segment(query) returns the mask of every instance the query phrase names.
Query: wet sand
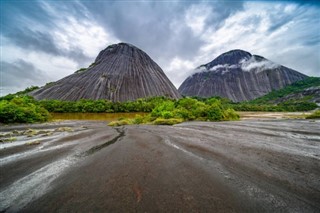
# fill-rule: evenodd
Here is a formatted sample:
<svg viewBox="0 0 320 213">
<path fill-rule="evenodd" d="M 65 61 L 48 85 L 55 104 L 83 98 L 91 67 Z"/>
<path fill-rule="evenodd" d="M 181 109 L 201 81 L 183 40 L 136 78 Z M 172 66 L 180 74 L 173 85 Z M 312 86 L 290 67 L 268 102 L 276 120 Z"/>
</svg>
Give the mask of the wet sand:
<svg viewBox="0 0 320 213">
<path fill-rule="evenodd" d="M 134 125 L 116 128 L 108 127 L 104 121 L 68 121 L 36 125 L 1 126 L 1 134 L 15 130 L 22 131 L 28 129 L 53 131 L 50 136 L 36 134 L 30 137 L 16 136 L 17 140 L 11 143 L 0 143 L 0 211 L 5 212 L 178 212 L 320 212 L 320 121 L 308 120 L 247 120 L 232 122 L 188 122 L 173 126 Z M 27 145 L 26 142 L 39 141 L 34 145 Z M 66 131 L 56 131 L 60 127 L 64 127 Z"/>
</svg>

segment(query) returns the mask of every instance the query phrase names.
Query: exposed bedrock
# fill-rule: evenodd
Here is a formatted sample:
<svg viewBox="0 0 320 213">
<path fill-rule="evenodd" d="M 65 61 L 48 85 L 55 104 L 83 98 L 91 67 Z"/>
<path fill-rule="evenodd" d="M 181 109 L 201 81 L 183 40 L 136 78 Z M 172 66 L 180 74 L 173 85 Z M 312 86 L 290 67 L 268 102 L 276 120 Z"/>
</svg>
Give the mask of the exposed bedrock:
<svg viewBox="0 0 320 213">
<path fill-rule="evenodd" d="M 109 46 L 100 52 L 94 63 L 87 68 L 66 77 L 60 80 L 30 93 L 33 96 L 37 99 L 47 99 L 68 100 L 73 101 L 81 99 L 105 99 L 113 101 L 125 101 L 156 96 L 166 96 L 172 98 L 179 98 L 180 94 L 159 66 L 144 52 L 138 48 L 130 44 L 120 43 Z"/>
<path fill-rule="evenodd" d="M 307 76 L 289 68 L 280 65 L 270 61 L 260 56 L 254 55 L 242 50 L 233 50 L 221 55 L 208 64 L 202 65 L 196 69 L 197 72 L 186 79 L 179 88 L 179 92 L 183 95 L 190 96 L 208 97 L 215 96 L 225 97 L 237 102 L 251 100 L 264 95 L 274 90 L 280 89 L 295 82 L 306 78 Z"/>
</svg>

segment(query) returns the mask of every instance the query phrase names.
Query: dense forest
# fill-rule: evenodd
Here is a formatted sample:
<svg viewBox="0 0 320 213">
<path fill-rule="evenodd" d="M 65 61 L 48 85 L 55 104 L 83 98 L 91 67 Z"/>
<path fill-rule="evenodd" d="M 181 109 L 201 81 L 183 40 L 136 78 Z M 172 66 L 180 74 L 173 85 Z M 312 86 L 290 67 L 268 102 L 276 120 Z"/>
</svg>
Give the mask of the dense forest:
<svg viewBox="0 0 320 213">
<path fill-rule="evenodd" d="M 165 97 L 156 97 L 145 99 L 139 99 L 135 101 L 123 102 L 111 102 L 107 100 L 91 100 L 69 101 L 46 100 L 38 101 L 29 96 L 17 96 L 19 97 L 10 96 L 2 99 L 0 102 L 0 118 L 2 123 L 28 123 L 46 121 L 50 118 L 49 112 L 61 112 L 59 113 L 70 112 L 97 113 L 107 112 L 111 113 L 116 112 L 151 112 L 146 122 L 154 121 L 159 118 L 155 123 L 160 122 L 160 119 L 179 119 L 180 122 L 188 120 L 208 120 L 213 121 L 238 119 L 239 117 L 233 109 L 223 105 L 219 99 L 213 98 L 202 101 L 191 98 L 184 98 L 177 100 L 170 99 Z"/>
</svg>

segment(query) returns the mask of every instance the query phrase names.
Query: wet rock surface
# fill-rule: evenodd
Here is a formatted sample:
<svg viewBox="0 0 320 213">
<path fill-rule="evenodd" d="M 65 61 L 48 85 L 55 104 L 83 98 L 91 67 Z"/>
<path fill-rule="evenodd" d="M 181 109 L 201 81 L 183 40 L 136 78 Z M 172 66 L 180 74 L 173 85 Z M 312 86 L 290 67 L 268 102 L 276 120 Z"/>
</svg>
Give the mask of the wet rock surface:
<svg viewBox="0 0 320 213">
<path fill-rule="evenodd" d="M 120 43 L 109 46 L 100 52 L 93 64 L 81 72 L 77 72 L 58 81 L 45 86 L 29 94 L 37 99 L 46 99 L 67 100 L 71 101 L 83 99 L 95 99 L 93 100 L 105 99 L 116 102 L 117 101 L 123 102 L 143 98 L 159 96 L 165 96 L 176 99 L 181 97 L 179 93 L 160 67 L 143 51 L 133 45 L 125 43 Z"/>
<path fill-rule="evenodd" d="M 26 212 L 153 212 L 284 212 L 320 212 L 320 125 L 319 121 L 295 120 L 246 120 L 235 122 L 194 122 L 184 123 L 174 126 L 158 126 L 144 125 L 113 128 L 107 126 L 105 122 L 83 121 L 69 121 L 44 125 L 10 126 L 1 128 L 2 134 L 14 131 L 25 131 L 31 128 L 36 131 L 40 129 L 53 130 L 52 135 L 46 136 L 35 135 L 31 137 L 23 136 L 10 143 L 1 143 L 0 152 L 1 185 L 0 190 L 0 210 L 7 212 L 21 211 Z M 31 140 L 40 140 L 40 144 L 30 146 L 25 143 Z"/>
<path fill-rule="evenodd" d="M 248 52 L 241 50 L 232 50 L 221 55 L 209 63 L 202 65 L 196 69 L 196 73 L 190 76 L 183 82 L 179 88 L 179 92 L 183 95 L 190 96 L 207 97 L 218 96 L 227 98 L 235 102 L 239 102 L 254 99 L 264 95 L 274 90 L 278 90 L 297 81 L 302 80 L 308 76 L 270 61 L 263 57 L 255 55 L 252 55 Z"/>
</svg>

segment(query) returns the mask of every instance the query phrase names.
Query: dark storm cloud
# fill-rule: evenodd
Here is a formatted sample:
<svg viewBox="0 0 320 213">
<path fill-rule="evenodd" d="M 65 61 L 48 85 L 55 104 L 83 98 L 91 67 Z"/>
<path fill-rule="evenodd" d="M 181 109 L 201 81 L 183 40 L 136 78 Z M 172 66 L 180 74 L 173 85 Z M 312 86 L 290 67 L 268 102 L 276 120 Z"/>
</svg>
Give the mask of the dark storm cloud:
<svg viewBox="0 0 320 213">
<path fill-rule="evenodd" d="M 275 19 L 272 24 L 269 28 L 269 32 L 271 33 L 275 31 L 281 27 L 286 24 L 290 21 L 292 20 L 292 19 L 291 15 L 290 17 L 283 16 L 285 17 L 281 18 L 278 17 L 276 21 Z"/>
<path fill-rule="evenodd" d="M 46 7 L 35 1 L 26 2 L 22 1 L 17 4 L 17 2 L 8 2 L 10 1 L 2 3 L 1 17 L 3 26 L 1 34 L 11 42 L 21 48 L 42 52 L 58 56 L 62 56 L 70 58 L 80 63 L 91 60 L 91 58 L 85 55 L 81 49 L 76 47 L 73 47 L 67 50 L 64 50 L 58 47 L 51 33 L 55 29 L 60 27 L 57 22 L 57 18 L 44 9 Z M 63 13 L 71 14 L 80 19 L 87 16 L 82 11 L 81 5 L 70 2 L 63 2 L 63 4 L 59 3 L 53 3 L 57 10 Z"/>
<path fill-rule="evenodd" d="M 173 32 L 170 28 L 171 20 L 183 16 L 182 13 L 186 5 L 167 4 L 144 2 L 120 2 L 122 1 L 109 4 L 105 2 L 99 2 L 96 4 L 92 4 L 86 1 L 84 4 L 91 12 L 99 23 L 107 29 L 112 29 L 113 34 L 120 40 L 122 41 L 131 43 L 143 49 L 153 56 L 156 57 L 162 54 L 176 54 L 177 45 L 171 46 L 175 48 L 169 51 L 167 44 L 171 42 L 173 38 L 172 36 Z M 186 36 L 190 40 L 191 31 L 186 30 L 183 32 L 185 36 L 179 36 L 179 41 L 183 42 Z M 199 43 L 201 42 L 197 40 L 195 41 L 185 43 L 185 47 L 187 50 L 193 48 L 192 42 Z M 180 51 L 184 54 L 191 51 Z M 189 47 L 191 43 L 191 48 Z"/>
<path fill-rule="evenodd" d="M 305 45 L 308 46 L 315 46 L 320 44 L 320 39 L 319 35 L 312 35 L 314 36 L 310 36 L 310 38 L 302 43 Z"/>
<path fill-rule="evenodd" d="M 190 6 L 199 4 L 195 2 L 185 2 L 181 3 L 175 2 L 171 3 L 158 1 L 154 2 L 122 2 L 121 1 L 112 3 L 106 2 L 97 2 L 94 4 L 87 2 L 83 3 L 93 15 L 97 21 L 107 29 L 111 29 L 114 35 L 120 40 L 134 44 L 142 48 L 152 56 L 158 58 L 170 58 L 178 55 L 183 58 L 189 59 L 193 57 L 204 42 L 198 36 L 193 34 L 190 28 L 185 25 L 184 20 L 186 11 Z M 210 12 L 215 16 L 210 17 L 206 22 L 206 26 L 217 26 L 227 17 L 235 11 L 242 9 L 242 2 L 214 2 L 214 6 L 215 10 Z M 178 24 L 174 25 L 173 20 L 177 20 Z"/>
<path fill-rule="evenodd" d="M 154 58 L 171 58 L 177 55 L 183 58 L 190 59 L 195 55 L 204 42 L 197 36 L 193 34 L 190 28 L 185 25 L 184 20 L 186 11 L 190 6 L 198 4 L 195 2 L 178 2 L 144 1 L 140 2 L 120 1 L 79 1 L 77 2 L 69 1 L 50 2 L 48 5 L 54 7 L 62 15 L 66 14 L 73 16 L 77 19 L 82 19 L 91 16 L 103 27 L 121 41 L 131 43 L 143 49 Z M 23 2 L 18 4 L 10 3 L 6 3 L 2 6 L 8 11 L 11 11 L 18 16 L 12 16 L 12 13 L 7 12 L 2 15 L 7 26 L 4 30 L 4 35 L 17 45 L 21 47 L 56 55 L 65 56 L 74 59 L 79 63 L 91 60 L 83 54 L 76 51 L 77 49 L 67 52 L 56 46 L 50 33 L 54 29 L 58 28 L 56 18 L 46 10 L 46 5 L 40 2 L 32 1 L 27 3 Z M 214 15 L 204 23 L 208 26 L 218 26 L 227 17 L 235 11 L 242 8 L 243 2 L 214 2 L 215 11 L 211 11 Z M 38 28 L 49 28 L 47 32 L 31 30 L 27 28 L 36 27 L 29 25 L 32 23 L 39 25 Z M 181 23 L 174 26 L 172 21 L 176 20 Z"/>
<path fill-rule="evenodd" d="M 32 31 L 26 28 L 22 29 L 16 29 L 4 36 L 6 36 L 12 42 L 18 46 L 22 48 L 40 51 L 42 51 L 46 53 L 57 55 L 61 54 L 61 52 L 57 46 L 55 44 L 52 37 L 49 33 L 36 31 L 38 32 L 36 32 Z"/>
<path fill-rule="evenodd" d="M 297 3 L 301 5 L 317 6 L 320 6 L 320 1 L 318 0 L 303 0 L 289 1 L 289 0 L 286 2 L 290 3 L 288 2 L 293 2 Z"/>
<path fill-rule="evenodd" d="M 46 32 L 34 31 L 33 31 L 26 28 L 22 29 L 16 29 L 4 36 L 6 37 L 13 43 L 19 47 L 24 49 L 38 51 L 58 56 L 64 56 L 72 59 L 80 63 L 86 61 L 91 60 L 91 58 L 85 55 L 81 49 L 76 47 L 71 48 L 68 50 L 64 50 L 58 47 L 54 41 L 52 35 Z"/>
<path fill-rule="evenodd" d="M 42 85 L 48 82 L 48 78 L 44 72 L 38 69 L 32 64 L 20 59 L 12 63 L 5 62 L 0 60 L 1 66 L 0 74 L 1 78 L 1 87 L 3 91 L 1 91 L 1 93 L 5 93 L 10 92 L 13 90 L 22 90 L 32 85 Z"/>
</svg>

